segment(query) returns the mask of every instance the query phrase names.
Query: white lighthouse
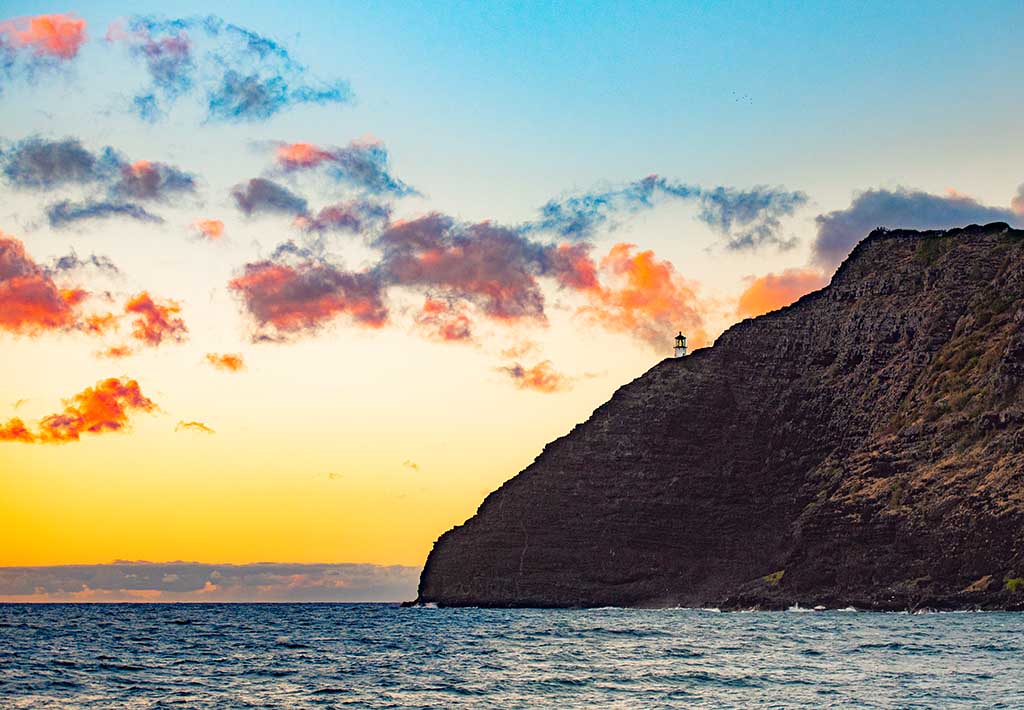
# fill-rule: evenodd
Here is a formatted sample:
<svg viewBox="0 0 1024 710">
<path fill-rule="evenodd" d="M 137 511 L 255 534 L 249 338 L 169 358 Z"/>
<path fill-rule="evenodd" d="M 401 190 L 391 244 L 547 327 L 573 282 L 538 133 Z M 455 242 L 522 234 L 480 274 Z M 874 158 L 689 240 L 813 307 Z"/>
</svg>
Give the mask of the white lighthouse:
<svg viewBox="0 0 1024 710">
<path fill-rule="evenodd" d="M 686 356 L 687 352 L 687 345 L 686 336 L 680 331 L 675 338 L 674 358 L 678 358 Z"/>
</svg>

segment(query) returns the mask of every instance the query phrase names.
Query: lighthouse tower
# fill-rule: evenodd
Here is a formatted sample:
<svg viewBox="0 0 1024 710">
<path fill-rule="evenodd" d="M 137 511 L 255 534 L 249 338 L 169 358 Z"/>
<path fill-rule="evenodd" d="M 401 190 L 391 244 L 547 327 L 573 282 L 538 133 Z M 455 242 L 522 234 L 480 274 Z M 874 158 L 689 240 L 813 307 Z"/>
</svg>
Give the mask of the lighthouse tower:
<svg viewBox="0 0 1024 710">
<path fill-rule="evenodd" d="M 686 336 L 680 331 L 675 338 L 674 358 L 678 358 L 686 356 L 687 352 L 687 343 Z"/>
</svg>

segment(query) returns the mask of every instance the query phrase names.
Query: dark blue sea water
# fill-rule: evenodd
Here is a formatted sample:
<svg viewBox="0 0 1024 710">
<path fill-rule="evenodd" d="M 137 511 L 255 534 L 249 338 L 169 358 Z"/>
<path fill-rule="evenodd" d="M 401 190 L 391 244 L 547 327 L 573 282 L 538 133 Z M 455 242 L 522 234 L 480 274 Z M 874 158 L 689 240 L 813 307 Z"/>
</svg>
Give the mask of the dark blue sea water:
<svg viewBox="0 0 1024 710">
<path fill-rule="evenodd" d="M 839 612 L 718 613 L 692 610 L 549 610 L 403 609 L 391 605 L 347 604 L 212 605 L 0 605 L 0 708 L 477 708 L 595 708 L 1024 708 L 1024 614 L 999 613 L 910 615 Z"/>
</svg>

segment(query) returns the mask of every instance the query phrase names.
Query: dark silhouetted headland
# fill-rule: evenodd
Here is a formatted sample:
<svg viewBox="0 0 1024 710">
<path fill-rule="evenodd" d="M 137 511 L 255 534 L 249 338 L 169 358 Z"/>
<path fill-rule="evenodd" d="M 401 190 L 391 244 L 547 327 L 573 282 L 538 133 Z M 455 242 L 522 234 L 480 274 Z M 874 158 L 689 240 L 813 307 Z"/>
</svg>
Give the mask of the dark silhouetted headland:
<svg viewBox="0 0 1024 710">
<path fill-rule="evenodd" d="M 1024 233 L 997 223 L 944 231 L 875 231 L 857 246 L 826 287 L 781 310 L 733 326 L 714 345 L 685 358 L 665 360 L 620 389 L 585 422 L 547 446 L 534 463 L 487 497 L 473 518 L 439 537 L 421 576 L 418 602 L 445 605 L 516 606 L 699 606 L 780 608 L 794 604 L 873 609 L 1024 609 Z"/>
</svg>

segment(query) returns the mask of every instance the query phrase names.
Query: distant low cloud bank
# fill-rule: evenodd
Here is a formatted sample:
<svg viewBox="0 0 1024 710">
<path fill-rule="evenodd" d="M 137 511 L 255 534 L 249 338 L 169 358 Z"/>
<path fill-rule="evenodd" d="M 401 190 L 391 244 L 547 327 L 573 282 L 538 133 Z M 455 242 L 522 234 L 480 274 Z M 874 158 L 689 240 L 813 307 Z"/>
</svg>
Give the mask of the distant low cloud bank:
<svg viewBox="0 0 1024 710">
<path fill-rule="evenodd" d="M 152 563 L 119 561 L 111 564 L 25 567 L 0 567 L 0 602 L 344 602 L 403 601 L 415 598 L 420 568 L 399 565 L 264 563 L 236 565 L 187 562 Z"/>
</svg>

